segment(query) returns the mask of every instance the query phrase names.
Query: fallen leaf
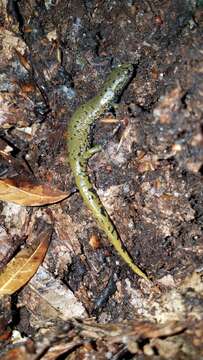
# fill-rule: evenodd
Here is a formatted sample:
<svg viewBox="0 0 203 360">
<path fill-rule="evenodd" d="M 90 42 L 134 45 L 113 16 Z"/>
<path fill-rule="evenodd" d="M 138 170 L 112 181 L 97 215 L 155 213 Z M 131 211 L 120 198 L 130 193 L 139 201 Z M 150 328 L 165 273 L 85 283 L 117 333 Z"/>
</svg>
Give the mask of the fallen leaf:
<svg viewBox="0 0 203 360">
<path fill-rule="evenodd" d="M 0 200 L 5 201 L 12 202 L 20 205 L 27 206 L 37 206 L 55 203 L 60 201 L 68 197 L 68 193 L 63 192 L 59 190 L 53 188 L 47 184 L 42 184 L 34 183 L 23 180 L 19 178 L 14 178 L 10 179 L 0 179 Z"/>
<path fill-rule="evenodd" d="M 44 230 L 38 235 L 40 240 L 42 239 L 38 245 L 35 249 L 31 246 L 25 248 L 20 251 L 6 266 L 0 273 L 0 295 L 11 295 L 14 293 L 27 283 L 37 270 L 39 266 L 42 262 L 48 248 L 49 243 L 52 230 L 51 228 Z"/>
</svg>

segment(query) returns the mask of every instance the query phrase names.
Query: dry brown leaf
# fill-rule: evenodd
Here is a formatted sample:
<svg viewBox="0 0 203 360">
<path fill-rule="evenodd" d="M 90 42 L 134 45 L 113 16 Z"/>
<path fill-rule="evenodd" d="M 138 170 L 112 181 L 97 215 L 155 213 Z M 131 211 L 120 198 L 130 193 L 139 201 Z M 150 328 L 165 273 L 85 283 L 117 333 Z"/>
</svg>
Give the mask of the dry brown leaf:
<svg viewBox="0 0 203 360">
<path fill-rule="evenodd" d="M 15 178 L 11 179 L 0 179 L 0 200 L 5 201 L 16 203 L 16 204 L 26 206 L 36 206 L 50 204 L 58 202 L 68 197 L 68 193 L 63 192 L 59 190 L 53 188 L 47 184 L 37 184 L 19 179 Z"/>
<path fill-rule="evenodd" d="M 52 229 L 50 228 L 43 231 L 39 234 L 39 238 L 42 239 L 36 248 L 33 251 L 33 247 L 27 247 L 21 250 L 7 265 L 0 274 L 0 295 L 11 295 L 14 293 L 27 283 L 37 270 L 39 266 L 42 262 L 48 248 L 49 243 Z"/>
</svg>

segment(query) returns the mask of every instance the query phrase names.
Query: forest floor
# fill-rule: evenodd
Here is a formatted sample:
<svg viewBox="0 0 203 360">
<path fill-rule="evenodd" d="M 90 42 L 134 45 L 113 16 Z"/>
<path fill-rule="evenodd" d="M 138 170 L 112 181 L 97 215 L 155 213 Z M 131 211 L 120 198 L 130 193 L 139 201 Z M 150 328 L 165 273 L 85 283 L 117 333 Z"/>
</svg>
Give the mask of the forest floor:
<svg viewBox="0 0 203 360">
<path fill-rule="evenodd" d="M 0 117 L 0 197 L 1 201 L 0 250 L 0 262 L 2 271 L 24 245 L 30 246 L 46 234 L 50 241 L 47 253 L 36 274 L 24 287 L 13 294 L 1 297 L 0 338 L 1 359 L 72 359 L 138 359 L 203 359 L 203 151 L 203 14 L 201 1 L 187 0 L 123 0 L 70 0 L 32 0 L 2 1 L 0 3 L 0 100 L 1 104 Z M 67 157 L 67 125 L 73 113 L 78 106 L 97 94 L 112 68 L 124 63 L 134 63 L 135 74 L 119 100 L 117 107 L 100 117 L 91 131 L 93 143 L 102 145 L 102 151 L 92 157 L 88 164 L 88 173 L 94 186 L 117 229 L 126 248 L 136 263 L 151 279 L 151 284 L 135 275 L 117 254 L 83 202 L 76 188 Z M 33 189 L 44 184 L 49 187 L 47 197 L 61 191 L 70 195 L 61 201 L 42 201 L 40 206 L 33 206 Z M 9 192 L 6 198 L 1 197 L 3 186 L 7 184 L 17 197 L 23 192 L 32 200 L 13 203 Z"/>
</svg>

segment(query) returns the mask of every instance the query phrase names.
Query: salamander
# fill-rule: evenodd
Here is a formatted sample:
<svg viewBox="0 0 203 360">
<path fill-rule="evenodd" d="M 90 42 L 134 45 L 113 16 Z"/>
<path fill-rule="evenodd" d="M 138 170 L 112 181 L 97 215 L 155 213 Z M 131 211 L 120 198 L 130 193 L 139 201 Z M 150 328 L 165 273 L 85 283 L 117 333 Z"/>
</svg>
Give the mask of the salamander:
<svg viewBox="0 0 203 360">
<path fill-rule="evenodd" d="M 122 244 L 120 237 L 112 221 L 95 190 L 88 176 L 87 169 L 88 160 L 92 155 L 101 150 L 101 146 L 98 145 L 91 147 L 90 134 L 91 136 L 91 128 L 97 119 L 115 104 L 121 94 L 132 78 L 134 71 L 134 66 L 131 64 L 123 64 L 114 69 L 107 78 L 100 90 L 99 94 L 77 108 L 70 120 L 68 124 L 68 158 L 71 169 L 74 176 L 76 185 L 86 206 L 90 209 L 98 225 L 105 233 L 107 237 L 118 253 L 121 257 L 135 273 L 146 280 L 150 281 L 148 278 L 134 262 Z"/>
</svg>

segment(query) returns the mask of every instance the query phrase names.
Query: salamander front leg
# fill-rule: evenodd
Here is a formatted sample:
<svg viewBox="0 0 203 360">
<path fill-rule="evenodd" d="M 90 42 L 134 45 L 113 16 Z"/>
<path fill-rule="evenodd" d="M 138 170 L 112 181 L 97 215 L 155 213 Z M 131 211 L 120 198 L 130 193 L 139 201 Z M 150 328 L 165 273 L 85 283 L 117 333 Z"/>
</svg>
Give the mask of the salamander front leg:
<svg viewBox="0 0 203 360">
<path fill-rule="evenodd" d="M 85 160 L 87 160 L 92 157 L 92 156 L 98 152 L 100 152 L 102 150 L 102 146 L 101 145 L 97 145 L 85 151 L 82 156 Z"/>
</svg>

